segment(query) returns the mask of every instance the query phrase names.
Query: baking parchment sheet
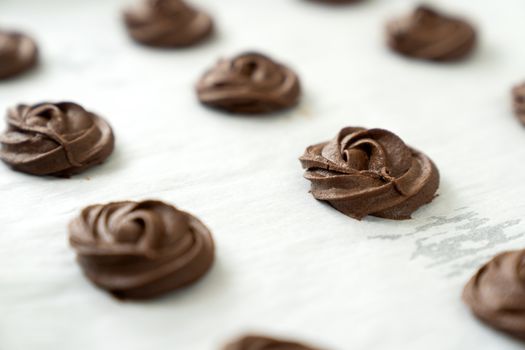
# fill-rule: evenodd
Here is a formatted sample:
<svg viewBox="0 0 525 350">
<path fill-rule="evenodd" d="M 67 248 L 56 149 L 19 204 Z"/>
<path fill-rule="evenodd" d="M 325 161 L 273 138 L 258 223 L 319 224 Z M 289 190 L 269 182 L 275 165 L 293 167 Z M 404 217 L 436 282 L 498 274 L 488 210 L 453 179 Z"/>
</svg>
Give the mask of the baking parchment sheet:
<svg viewBox="0 0 525 350">
<path fill-rule="evenodd" d="M 525 247 L 523 216 L 525 205 L 525 131 L 511 114 L 510 87 L 525 78 L 525 3 L 521 0 L 446 0 L 430 2 L 445 10 L 469 17 L 480 30 L 480 44 L 475 54 L 463 63 L 440 65 L 409 60 L 390 53 L 384 43 L 383 31 L 385 20 L 410 10 L 417 2 L 406 0 L 371 0 L 355 6 L 329 7 L 302 0 L 194 0 L 215 16 L 218 32 L 211 42 L 188 50 L 160 51 L 140 47 L 128 40 L 119 13 L 126 1 L 96 0 L 1 0 L 0 7 L 1 27 L 22 29 L 34 35 L 41 47 L 42 64 L 38 70 L 17 80 L 0 83 L 0 110 L 21 102 L 72 100 L 109 119 L 117 136 L 116 151 L 104 165 L 68 180 L 28 176 L 0 167 L 0 349 L 130 349 L 218 350 L 223 342 L 248 330 L 296 338 L 332 349 L 370 350 L 519 349 L 522 345 L 478 323 L 460 301 L 461 288 L 483 261 L 503 250 Z M 118 302 L 85 280 L 67 243 L 67 223 L 86 205 L 117 200 L 147 198 L 163 199 L 200 217 L 212 229 L 217 245 L 217 261 L 211 273 L 197 285 L 156 301 L 142 303 Z M 413 220 L 397 222 L 374 218 L 354 221 L 310 196 L 298 159 L 307 145 L 327 140 L 345 126 L 384 127 L 400 135 L 406 143 L 424 151 L 437 163 L 442 177 L 438 198 L 415 213 Z M 298 108 L 269 118 L 231 117 L 199 106 L 192 88 L 201 73 L 219 58 L 246 50 L 259 50 L 295 68 L 303 81 L 304 97 Z"/>
</svg>

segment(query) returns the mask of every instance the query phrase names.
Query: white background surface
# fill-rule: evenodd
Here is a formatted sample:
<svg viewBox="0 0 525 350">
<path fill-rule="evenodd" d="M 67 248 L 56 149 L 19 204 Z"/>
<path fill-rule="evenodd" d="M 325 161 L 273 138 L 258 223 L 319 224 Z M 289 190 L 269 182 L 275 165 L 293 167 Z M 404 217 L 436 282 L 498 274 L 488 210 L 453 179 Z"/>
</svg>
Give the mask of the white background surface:
<svg viewBox="0 0 525 350">
<path fill-rule="evenodd" d="M 480 28 L 481 44 L 473 57 L 461 64 L 438 65 L 408 60 L 390 53 L 383 44 L 384 21 L 411 8 L 415 1 L 373 0 L 354 6 L 333 8 L 296 0 L 196 0 L 215 17 L 219 34 L 210 43 L 188 50 L 162 52 L 133 45 L 118 18 L 124 1 L 94 0 L 1 0 L 0 21 L 3 27 L 22 29 L 36 36 L 42 51 L 42 67 L 18 80 L 0 83 L 0 109 L 22 102 L 72 100 L 108 118 L 117 136 L 116 151 L 104 165 L 68 180 L 27 176 L 0 166 L 0 349 L 163 349 L 192 350 L 219 349 L 223 342 L 248 330 L 299 338 L 329 349 L 369 350 L 518 349 L 522 345 L 477 323 L 459 297 L 464 284 L 480 264 L 499 251 L 525 246 L 525 230 L 521 222 L 525 206 L 525 132 L 511 113 L 509 88 L 525 77 L 525 3 L 521 0 L 435 1 L 440 7 L 467 15 Z M 145 303 L 120 303 L 85 280 L 67 243 L 66 224 L 86 205 L 113 200 L 159 198 L 198 215 L 212 230 L 218 247 L 216 266 L 200 284 L 156 301 Z M 310 197 L 298 159 L 307 145 L 330 139 L 345 125 L 388 128 L 401 136 L 406 142 L 432 156 L 442 175 L 438 199 L 415 214 L 413 220 L 400 222 L 369 218 L 358 223 Z M 300 108 L 269 118 L 232 117 L 199 106 L 192 88 L 201 73 L 221 55 L 257 48 L 298 70 L 305 90 Z"/>
</svg>

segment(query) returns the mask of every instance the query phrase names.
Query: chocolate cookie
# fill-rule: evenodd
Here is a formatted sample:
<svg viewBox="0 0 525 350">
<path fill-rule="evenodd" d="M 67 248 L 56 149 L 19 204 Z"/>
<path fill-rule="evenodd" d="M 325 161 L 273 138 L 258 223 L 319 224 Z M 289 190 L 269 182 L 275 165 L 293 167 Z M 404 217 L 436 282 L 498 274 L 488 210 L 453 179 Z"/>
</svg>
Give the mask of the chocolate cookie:
<svg viewBox="0 0 525 350">
<path fill-rule="evenodd" d="M 0 137 L 0 159 L 15 170 L 35 175 L 49 175 L 67 177 L 80 172 L 90 167 L 101 163 L 112 153 L 114 145 L 114 138 L 111 127 L 104 119 L 86 110 L 78 104 L 67 102 L 59 103 L 42 103 L 30 106 L 22 104 L 8 110 L 7 117 L 8 128 Z"/>
<path fill-rule="evenodd" d="M 521 123 L 525 125 L 525 83 L 519 85 L 514 88 L 512 92 L 513 98 L 513 105 L 515 113 L 518 118 L 521 122 Z"/>
<path fill-rule="evenodd" d="M 320 349 L 292 341 L 275 339 L 263 336 L 254 335 L 250 335 L 241 338 L 225 346 L 222 350 L 320 350 Z"/>
<path fill-rule="evenodd" d="M 363 1 L 364 0 L 310 0 L 308 1 L 314 2 L 325 3 L 331 5 L 337 5 L 352 4 Z"/>
<path fill-rule="evenodd" d="M 269 113 L 293 107 L 298 103 L 301 92 L 299 78 L 292 70 L 259 53 L 244 53 L 232 59 L 222 59 L 215 66 L 205 73 L 198 83 L 196 88 L 199 100 L 205 105 L 232 113 L 258 114 Z"/>
<path fill-rule="evenodd" d="M 202 277 L 211 267 L 214 257 L 214 245 L 210 231 L 197 218 L 170 205 L 159 201 L 150 200 L 139 202 L 126 201 L 86 207 L 69 225 L 70 243 L 77 253 L 77 259 L 85 274 L 95 285 L 108 291 L 118 298 L 125 299 L 150 299 L 193 283 Z"/>
<path fill-rule="evenodd" d="M 38 51 L 37 46 L 34 40 L 28 36 L 22 33 L 5 31 L 0 30 L 0 79 L 8 79 L 28 71 L 36 65 L 38 60 Z"/>
<path fill-rule="evenodd" d="M 463 299 L 477 317 L 488 325 L 518 338 L 525 339 L 525 250 L 506 252 L 498 255 L 482 267 L 471 279 L 465 287 L 463 293 Z"/>
<path fill-rule="evenodd" d="M 213 31 L 213 23 L 211 17 L 205 13 L 194 8 L 182 0 L 141 0 L 138 6 L 126 9 L 124 12 L 124 20 L 130 35 L 134 40 L 144 45 L 162 48 L 173 48 L 190 46 L 200 42 L 210 36 Z"/>
<path fill-rule="evenodd" d="M 412 213 L 421 206 L 432 201 L 439 184 L 439 172 L 431 160 L 424 154 L 408 146 L 397 136 L 386 130 L 348 127 L 341 130 L 333 140 L 308 147 L 300 160 L 305 171 L 305 178 L 311 181 L 311 192 L 316 199 L 326 201 L 336 209 L 349 216 L 358 219 L 371 215 L 391 219 L 409 219 Z"/>
<path fill-rule="evenodd" d="M 471 53 L 476 43 L 476 33 L 474 28 L 466 21 L 460 18 L 453 17 L 446 15 L 426 6 L 420 6 L 411 14 L 403 18 L 393 20 L 387 26 L 387 30 L 388 44 L 391 49 L 403 55 L 414 58 L 437 61 L 451 61 L 461 59 Z"/>
</svg>

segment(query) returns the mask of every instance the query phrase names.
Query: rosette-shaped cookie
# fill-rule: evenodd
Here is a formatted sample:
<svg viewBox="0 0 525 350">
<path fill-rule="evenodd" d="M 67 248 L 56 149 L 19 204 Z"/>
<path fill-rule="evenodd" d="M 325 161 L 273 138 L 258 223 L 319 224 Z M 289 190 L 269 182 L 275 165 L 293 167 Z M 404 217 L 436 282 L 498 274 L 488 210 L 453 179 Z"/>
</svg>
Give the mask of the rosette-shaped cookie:
<svg viewBox="0 0 525 350">
<path fill-rule="evenodd" d="M 391 49 L 403 55 L 420 59 L 439 61 L 449 61 L 458 60 L 468 55 L 474 48 L 476 41 L 476 33 L 472 25 L 460 18 L 452 17 L 445 15 L 425 6 L 420 6 L 409 16 L 391 21 L 387 26 L 387 31 L 388 43 Z"/>
<path fill-rule="evenodd" d="M 471 279 L 465 287 L 463 293 L 463 300 L 471 309 L 476 316 L 487 324 L 518 338 L 525 339 L 525 250 L 506 252 L 498 255 L 481 268 Z"/>
<path fill-rule="evenodd" d="M 320 349 L 309 346 L 299 343 L 291 341 L 285 340 L 281 340 L 270 338 L 263 336 L 254 335 L 250 335 L 241 338 L 225 346 L 222 350 L 320 350 Z"/>
<path fill-rule="evenodd" d="M 182 0 L 142 0 L 137 6 L 129 8 L 124 11 L 124 20 L 129 33 L 134 40 L 144 45 L 163 48 L 169 48 L 184 47 L 196 44 L 209 36 L 213 31 L 213 23 L 211 17 L 205 13 L 192 7 Z"/>
<path fill-rule="evenodd" d="M 339 211 L 353 218 L 360 219 L 367 215 L 371 215 L 391 219 L 408 219 L 414 211 L 424 204 L 429 203 L 434 197 L 439 184 L 439 173 L 432 161 L 424 154 L 409 147 L 397 136 L 386 130 L 348 127 L 341 130 L 337 136 L 331 141 L 309 146 L 300 160 L 305 171 L 305 178 L 311 181 L 311 192 L 316 199 L 326 201 Z"/>
<path fill-rule="evenodd" d="M 363 1 L 364 0 L 309 0 L 312 1 L 322 3 L 324 3 L 332 5 L 336 5 L 351 4 Z"/>
<path fill-rule="evenodd" d="M 522 84 L 517 86 L 513 89 L 513 105 L 515 113 L 519 120 L 525 125 L 525 83 Z"/>
<path fill-rule="evenodd" d="M 27 71 L 36 65 L 38 60 L 38 51 L 37 46 L 34 40 L 26 35 L 21 33 L 16 32 L 0 31 L 0 79 L 5 79 L 13 77 Z"/>
<path fill-rule="evenodd" d="M 299 79 L 295 72 L 288 68 L 259 53 L 243 53 L 232 59 L 221 59 L 213 68 L 206 72 L 197 85 L 197 92 L 200 102 L 206 105 L 232 113 L 258 114 L 269 113 L 289 108 L 297 104 L 301 93 Z"/>
<path fill-rule="evenodd" d="M 60 103 L 42 103 L 34 105 L 20 105 L 8 110 L 7 117 L 8 128 L 0 137 L 0 159 L 16 170 L 35 175 L 51 175 L 63 177 L 68 177 L 94 165 L 100 164 L 112 153 L 114 145 L 114 138 L 111 127 L 104 119 L 86 110 L 77 104 L 68 102 Z"/>
<path fill-rule="evenodd" d="M 150 200 L 139 202 L 129 201 L 90 206 L 81 211 L 80 216 L 73 220 L 69 227 L 70 243 L 77 253 L 77 259 L 85 274 L 95 285 L 110 292 L 116 297 L 122 299 L 149 299 L 193 283 L 203 276 L 211 267 L 214 256 L 214 246 L 211 234 L 204 224 L 195 217 L 168 204 L 159 201 Z"/>
</svg>

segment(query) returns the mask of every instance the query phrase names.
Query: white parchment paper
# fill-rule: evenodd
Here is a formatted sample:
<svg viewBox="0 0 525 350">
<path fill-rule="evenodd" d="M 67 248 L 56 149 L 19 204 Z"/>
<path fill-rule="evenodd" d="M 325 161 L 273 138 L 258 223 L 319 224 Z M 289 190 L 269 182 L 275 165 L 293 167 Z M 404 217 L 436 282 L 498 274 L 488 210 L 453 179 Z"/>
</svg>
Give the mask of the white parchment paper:
<svg viewBox="0 0 525 350">
<path fill-rule="evenodd" d="M 479 265 L 499 251 L 525 247 L 525 231 L 522 220 L 525 204 L 525 131 L 511 114 L 510 87 L 525 77 L 525 1 L 455 0 L 434 1 L 439 7 L 468 16 L 480 28 L 480 46 L 472 58 L 460 64 L 438 65 L 408 60 L 390 53 L 383 43 L 383 25 L 388 18 L 408 11 L 417 2 L 409 0 L 371 0 L 355 6 L 327 7 L 300 0 L 194 0 L 214 15 L 219 32 L 210 43 L 189 50 L 157 51 L 137 46 L 129 40 L 118 17 L 125 1 L 97 0 L 1 0 L 0 25 L 32 32 L 41 46 L 42 66 L 19 80 L 0 83 L 0 110 L 21 102 L 72 100 L 109 119 L 117 136 L 116 151 L 104 165 L 68 180 L 27 176 L 0 166 L 0 349 L 90 349 L 218 349 L 223 342 L 248 330 L 297 338 L 331 349 L 370 350 L 518 349 L 523 346 L 477 322 L 460 300 L 461 288 Z M 217 262 L 208 276 L 197 285 L 156 301 L 145 303 L 121 303 L 91 285 L 82 274 L 67 243 L 67 223 L 86 205 L 114 200 L 160 198 L 200 217 L 213 231 L 217 245 Z M 437 200 L 415 213 L 413 220 L 399 222 L 370 218 L 358 222 L 311 198 L 298 159 L 307 145 L 332 138 L 343 125 L 388 128 L 433 158 L 443 176 Z M 192 87 L 202 72 L 220 57 L 255 48 L 297 69 L 304 85 L 304 99 L 297 109 L 269 118 L 232 117 L 201 107 L 197 102 Z"/>
</svg>

